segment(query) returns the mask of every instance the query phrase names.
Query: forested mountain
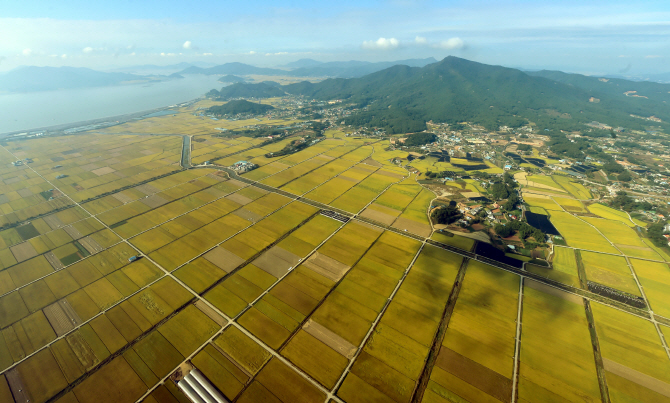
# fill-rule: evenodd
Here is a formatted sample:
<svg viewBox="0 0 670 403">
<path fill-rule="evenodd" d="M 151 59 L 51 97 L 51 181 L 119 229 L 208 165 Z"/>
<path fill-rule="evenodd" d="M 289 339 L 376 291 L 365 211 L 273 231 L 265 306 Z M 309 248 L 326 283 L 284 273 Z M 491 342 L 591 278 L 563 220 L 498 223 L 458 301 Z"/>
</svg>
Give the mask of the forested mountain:
<svg viewBox="0 0 670 403">
<path fill-rule="evenodd" d="M 399 65 L 359 78 L 347 79 L 329 79 L 315 84 L 303 82 L 282 87 L 288 93 L 305 95 L 317 99 L 345 99 L 367 107 L 367 111 L 347 119 L 347 123 L 383 127 L 394 133 L 424 130 L 426 121 L 454 123 L 468 121 L 482 124 L 492 130 L 502 125 L 519 126 L 531 120 L 541 128 L 583 129 L 586 122 L 597 121 L 614 126 L 640 128 L 649 122 L 631 117 L 630 114 L 645 116 L 655 115 L 665 121 L 670 121 L 670 110 L 659 91 L 668 91 L 670 86 L 662 84 L 619 81 L 620 88 L 608 87 L 600 88 L 596 83 L 608 84 L 584 76 L 568 79 L 559 76 L 549 78 L 525 73 L 516 69 L 482 64 L 451 56 L 437 63 L 430 64 L 422 68 Z M 627 96 L 622 92 L 637 90 L 641 95 L 655 93 L 647 98 Z M 592 102 L 594 97 L 601 102 Z"/>
<path fill-rule="evenodd" d="M 234 100 L 225 104 L 211 107 L 206 110 L 207 113 L 219 116 L 227 115 L 246 114 L 248 113 L 253 114 L 261 114 L 275 108 L 270 105 L 260 104 L 251 102 L 244 100 Z"/>
<path fill-rule="evenodd" d="M 404 65 L 412 67 L 422 67 L 438 61 L 431 57 L 424 59 L 413 59 L 385 62 L 376 62 L 376 63 L 357 61 L 337 62 L 329 62 L 316 65 L 297 68 L 286 73 L 286 75 L 297 77 L 340 77 L 345 78 L 360 77 L 369 74 L 397 65 Z"/>
<path fill-rule="evenodd" d="M 368 62 L 360 61 L 328 62 L 324 63 L 309 59 L 302 59 L 284 66 L 293 68 L 292 70 L 288 70 L 258 67 L 241 63 L 228 63 L 208 68 L 204 68 L 192 66 L 179 72 L 181 74 L 201 74 L 212 75 L 223 74 L 246 75 L 259 75 L 305 77 L 341 77 L 346 78 L 355 77 L 359 77 L 388 68 L 395 65 L 405 65 L 413 67 L 422 67 L 428 64 L 436 62 L 433 57 L 424 59 L 414 59 L 386 62 Z"/>
<path fill-rule="evenodd" d="M 285 93 L 283 89 L 271 84 L 263 82 L 257 84 L 241 83 L 236 83 L 226 87 L 224 87 L 219 91 L 213 90 L 208 93 L 209 96 L 222 100 L 237 98 L 267 98 L 283 96 Z"/>
</svg>

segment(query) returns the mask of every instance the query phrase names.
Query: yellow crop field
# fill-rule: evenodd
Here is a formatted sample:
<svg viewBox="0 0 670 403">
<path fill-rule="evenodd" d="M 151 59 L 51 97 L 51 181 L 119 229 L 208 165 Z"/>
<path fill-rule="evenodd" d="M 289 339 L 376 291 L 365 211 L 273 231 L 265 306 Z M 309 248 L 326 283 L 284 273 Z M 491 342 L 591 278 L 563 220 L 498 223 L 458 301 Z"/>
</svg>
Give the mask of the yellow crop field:
<svg viewBox="0 0 670 403">
<path fill-rule="evenodd" d="M 655 262 L 633 259 L 629 259 L 644 290 L 653 311 L 658 315 L 670 318 L 670 268 L 667 264 Z"/>
<path fill-rule="evenodd" d="M 586 212 L 586 210 L 582 204 L 579 200 L 561 197 L 553 197 L 553 200 L 566 210 L 572 212 Z"/>
<path fill-rule="evenodd" d="M 621 256 L 602 254 L 584 251 L 580 251 L 583 266 L 585 270 L 588 280 L 602 284 L 634 295 L 641 296 L 640 291 L 628 265 L 625 258 Z"/>
<path fill-rule="evenodd" d="M 592 213 L 606 219 L 615 220 L 620 221 L 629 226 L 632 227 L 639 224 L 634 223 L 625 211 L 617 210 L 599 203 L 595 203 L 588 206 L 588 210 Z"/>
<path fill-rule="evenodd" d="M 565 176 L 559 175 L 552 175 L 553 179 L 566 190 L 576 198 L 581 200 L 590 199 L 592 196 L 590 192 L 581 184 L 577 182 L 573 181 L 569 178 Z"/>
<path fill-rule="evenodd" d="M 540 197 L 534 197 L 530 194 L 526 193 L 523 193 L 523 197 L 524 201 L 532 207 L 538 207 L 546 210 L 555 211 L 562 211 L 561 207 L 549 197 L 544 198 Z"/>
<path fill-rule="evenodd" d="M 618 254 L 618 251 L 595 229 L 585 222 L 566 212 L 555 211 L 551 213 L 550 220 L 569 245 L 576 248 Z"/>
<path fill-rule="evenodd" d="M 584 220 L 593 225 L 600 231 L 625 255 L 656 260 L 660 260 L 659 255 L 652 249 L 647 246 L 638 235 L 636 231 L 619 221 L 608 220 L 589 217 L 584 217 Z"/>
<path fill-rule="evenodd" d="M 585 311 L 580 298 L 571 296 L 560 291 L 553 292 L 549 289 L 527 279 L 524 286 L 522 339 L 520 359 L 518 394 L 520 401 L 550 401 L 555 400 L 596 402 L 600 400 L 600 391 Z"/>
<path fill-rule="evenodd" d="M 596 303 L 592 303 L 594 320 L 598 334 L 602 357 L 604 361 L 605 374 L 611 399 L 615 401 L 630 401 L 635 400 L 647 402 L 663 401 L 654 386 L 657 382 L 666 384 L 670 383 L 670 363 L 660 341 L 658 333 L 651 322 L 642 318 Z"/>
</svg>

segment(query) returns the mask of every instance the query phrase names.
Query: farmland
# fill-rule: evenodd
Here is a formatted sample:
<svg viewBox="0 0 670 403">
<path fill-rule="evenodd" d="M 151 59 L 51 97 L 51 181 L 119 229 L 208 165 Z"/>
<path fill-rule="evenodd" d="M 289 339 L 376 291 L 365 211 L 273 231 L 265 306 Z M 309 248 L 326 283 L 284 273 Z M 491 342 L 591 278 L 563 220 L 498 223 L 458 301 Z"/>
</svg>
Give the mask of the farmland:
<svg viewBox="0 0 670 403">
<path fill-rule="evenodd" d="M 524 189 L 551 193 L 523 194 L 527 203 L 548 215 L 566 241 L 553 247 L 549 268 L 526 256 L 523 267 L 512 267 L 476 254 L 482 240 L 434 230 L 427 213 L 437 194 L 423 185 L 420 176 L 394 163 L 405 152 L 389 149 L 387 140 L 358 138 L 335 129 L 300 151 L 275 157 L 266 154 L 282 150 L 292 137 L 261 146 L 262 138 L 214 135 L 219 132 L 258 124 L 259 120 L 214 120 L 197 115 L 197 108 L 217 103 L 207 100 L 162 116 L 138 120 L 94 132 L 7 142 L 0 147 L 0 212 L 0 400 L 4 402 L 115 403 L 188 401 L 173 380 L 190 366 L 196 367 L 225 398 L 239 402 L 324 402 L 598 401 L 602 393 L 597 374 L 601 369 L 612 401 L 623 401 L 636 394 L 654 402 L 667 383 L 668 362 L 654 326 L 638 311 L 589 291 L 582 279 L 642 298 L 636 275 L 655 319 L 670 318 L 670 271 L 656 250 L 639 238 L 630 220 L 616 210 L 581 202 L 589 197 L 588 190 L 562 176 L 533 175 L 522 177 Z M 418 167 L 460 171 L 475 163 L 458 157 L 446 164 L 431 157 L 413 162 Z M 259 167 L 238 175 L 225 168 L 243 159 Z M 603 368 L 590 331 L 586 300 L 591 304 Z M 193 136 L 191 160 L 181 165 L 183 136 Z M 284 127 L 295 120 L 261 118 L 262 124 Z M 483 181 L 465 180 L 466 189 L 485 192 Z M 26 157 L 33 161 L 16 167 L 10 163 Z M 487 161 L 487 173 L 502 172 Z M 215 164 L 194 167 L 207 160 Z"/>
</svg>

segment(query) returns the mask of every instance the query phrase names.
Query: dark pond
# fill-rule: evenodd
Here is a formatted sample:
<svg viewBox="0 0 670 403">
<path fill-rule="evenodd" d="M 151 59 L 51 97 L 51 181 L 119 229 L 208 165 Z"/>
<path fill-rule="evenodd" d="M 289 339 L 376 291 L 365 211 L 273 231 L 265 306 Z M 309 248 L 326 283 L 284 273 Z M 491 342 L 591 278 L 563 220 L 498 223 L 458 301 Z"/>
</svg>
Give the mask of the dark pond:
<svg viewBox="0 0 670 403">
<path fill-rule="evenodd" d="M 554 235 L 561 235 L 550 221 L 546 215 L 539 214 L 526 211 L 525 215 L 527 223 L 533 227 L 542 230 L 544 233 Z"/>
</svg>

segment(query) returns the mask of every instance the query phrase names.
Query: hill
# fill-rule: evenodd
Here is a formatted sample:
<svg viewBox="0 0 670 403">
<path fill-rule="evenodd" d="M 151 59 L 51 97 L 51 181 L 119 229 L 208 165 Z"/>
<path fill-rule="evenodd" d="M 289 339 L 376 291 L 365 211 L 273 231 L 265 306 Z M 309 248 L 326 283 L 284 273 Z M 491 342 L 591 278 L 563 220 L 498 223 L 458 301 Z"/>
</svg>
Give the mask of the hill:
<svg viewBox="0 0 670 403">
<path fill-rule="evenodd" d="M 179 72 L 181 74 L 195 74 L 216 75 L 221 74 L 244 75 L 282 75 L 287 74 L 285 70 L 274 69 L 270 68 L 263 68 L 237 62 L 233 62 L 206 68 L 202 68 L 193 66 L 185 69 Z"/>
<path fill-rule="evenodd" d="M 226 83 L 231 83 L 246 82 L 246 79 L 233 75 L 229 74 L 218 79 L 219 82 Z"/>
<path fill-rule="evenodd" d="M 152 79 L 149 77 L 126 73 L 112 72 L 102 72 L 86 68 L 64 67 L 48 67 L 26 66 L 14 69 L 0 76 L 0 91 L 17 92 L 26 92 L 95 87 L 117 85 L 128 82 L 147 81 Z"/>
<path fill-rule="evenodd" d="M 257 84 L 241 83 L 236 83 L 226 87 L 224 87 L 218 92 L 214 93 L 215 90 L 210 91 L 207 95 L 223 100 L 238 98 L 267 98 L 284 96 L 285 94 L 283 88 L 278 88 L 277 86 L 262 82 Z"/>
<path fill-rule="evenodd" d="M 270 105 L 259 104 L 243 100 L 234 100 L 225 104 L 211 107 L 206 110 L 206 113 L 218 116 L 242 114 L 261 114 L 273 109 L 275 108 Z"/>
<path fill-rule="evenodd" d="M 288 63 L 278 67 L 288 68 L 292 69 L 299 68 L 313 67 L 321 64 L 324 62 L 320 62 L 313 59 L 304 58 L 293 62 Z"/>
<path fill-rule="evenodd" d="M 564 129 L 584 129 L 584 123 L 597 121 L 616 126 L 642 128 L 645 121 L 631 117 L 630 114 L 649 116 L 651 111 L 665 121 L 670 121 L 670 111 L 661 99 L 660 91 L 670 91 L 670 86 L 662 84 L 628 82 L 631 91 L 639 84 L 655 86 L 657 97 L 641 98 L 626 96 L 622 92 L 593 89 L 544 77 L 531 75 L 516 69 L 482 64 L 451 56 L 422 68 L 398 65 L 360 78 L 344 79 L 330 79 L 314 84 L 305 82 L 283 86 L 286 92 L 324 100 L 331 99 L 343 99 L 368 107 L 367 111 L 347 119 L 347 123 L 382 127 L 391 133 L 397 133 L 424 130 L 426 121 L 453 123 L 465 121 L 479 123 L 492 130 L 502 125 L 517 127 L 531 120 L 541 128 L 553 129 L 558 124 Z M 602 102 L 590 102 L 591 97 L 599 98 Z"/>
<path fill-rule="evenodd" d="M 413 59 L 385 62 L 376 62 L 376 63 L 357 61 L 337 62 L 329 62 L 316 65 L 297 68 L 285 74 L 296 77 L 340 77 L 345 78 L 360 77 L 397 65 L 404 65 L 412 67 L 422 67 L 438 61 L 431 57 L 424 59 Z"/>
</svg>

